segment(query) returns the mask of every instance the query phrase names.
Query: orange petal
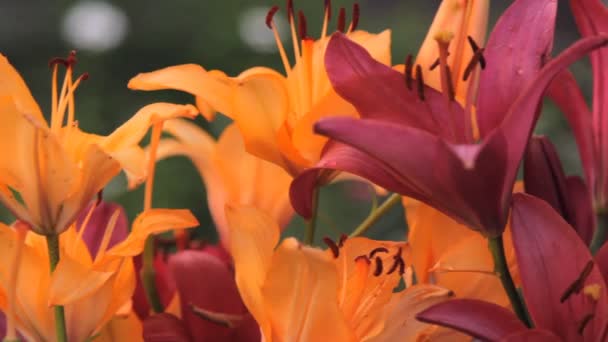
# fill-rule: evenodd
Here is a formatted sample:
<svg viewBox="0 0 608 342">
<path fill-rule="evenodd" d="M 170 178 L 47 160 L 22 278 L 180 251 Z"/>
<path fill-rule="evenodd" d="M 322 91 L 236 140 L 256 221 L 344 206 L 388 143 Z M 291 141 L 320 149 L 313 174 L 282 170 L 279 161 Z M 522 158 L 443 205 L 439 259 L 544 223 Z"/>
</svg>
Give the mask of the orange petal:
<svg viewBox="0 0 608 342">
<path fill-rule="evenodd" d="M 179 105 L 168 103 L 153 103 L 142 108 L 130 119 L 105 138 L 101 144 L 103 149 L 110 152 L 114 152 L 127 147 L 139 144 L 147 132 L 150 126 L 156 122 L 179 117 L 194 117 L 198 112 L 195 107 L 188 105 Z"/>
<path fill-rule="evenodd" d="M 320 250 L 301 245 L 293 238 L 287 238 L 278 248 L 273 257 L 262 291 L 263 300 L 272 328 L 272 338 L 282 341 L 286 340 L 301 341 L 352 341 L 356 340 L 351 328 L 345 320 L 339 307 L 337 298 L 339 285 L 336 269 L 332 257 Z M 271 336 L 265 334 L 265 339 L 269 340 Z"/>
<path fill-rule="evenodd" d="M 99 336 L 94 339 L 95 342 L 107 342 L 124 341 L 143 342 L 143 328 L 141 322 L 135 313 L 131 312 L 128 316 L 124 317 L 120 316 L 115 317 L 100 331 Z"/>
<path fill-rule="evenodd" d="M 239 128 L 243 136 L 247 150 L 251 153 L 261 158 L 281 166 L 285 164 L 277 146 L 276 134 L 286 118 L 289 108 L 289 100 L 285 80 L 280 76 L 268 73 L 254 73 L 240 80 L 238 85 L 235 89 L 233 119 Z"/>
<path fill-rule="evenodd" d="M 143 249 L 146 238 L 151 234 L 155 234 L 167 231 L 173 229 L 183 229 L 197 226 L 198 222 L 189 210 L 175 209 L 152 209 L 144 212 L 137 217 L 133 224 L 132 230 L 127 239 L 111 248 L 106 255 L 119 256 L 134 256 L 140 253 Z"/>
<path fill-rule="evenodd" d="M 38 105 L 32 96 L 26 84 L 19 74 L 4 55 L 0 54 L 0 96 L 11 96 L 20 112 L 32 116 L 41 125 L 48 127 L 46 122 Z"/>
<path fill-rule="evenodd" d="M 279 239 L 279 228 L 269 215 L 253 207 L 240 206 L 236 207 L 226 206 L 226 215 L 231 238 L 229 246 L 230 252 L 233 258 L 235 271 L 235 279 L 242 299 L 249 311 L 258 323 L 263 334 L 268 339 L 272 338 L 269 313 L 263 299 L 262 288 L 265 283 L 267 272 L 271 264 L 274 249 Z"/>
<path fill-rule="evenodd" d="M 205 104 L 203 114 L 207 113 L 206 118 L 211 121 L 214 117 L 210 114 L 209 107 L 214 110 L 230 116 L 232 112 L 232 108 L 231 101 L 234 82 L 220 72 L 207 72 L 203 67 L 193 64 L 183 64 L 169 67 L 155 71 L 146 73 L 142 73 L 131 79 L 128 85 L 129 89 L 145 90 L 175 89 L 190 93 L 197 97 L 197 103 Z"/>
<path fill-rule="evenodd" d="M 429 335 L 436 330 L 434 326 L 423 323 L 416 320 L 415 315 L 425 309 L 431 306 L 446 300 L 452 296 L 449 290 L 437 286 L 421 284 L 413 286 L 395 295 L 390 304 L 390 310 L 386 320 L 386 324 L 382 333 L 370 341 L 392 341 L 396 340 L 411 341 L 428 340 L 420 338 Z"/>
<path fill-rule="evenodd" d="M 103 272 L 95 271 L 81 264 L 77 261 L 65 255 L 63 255 L 52 275 L 51 279 L 48 302 L 49 305 L 66 305 L 95 293 L 115 275 L 115 272 Z"/>
</svg>

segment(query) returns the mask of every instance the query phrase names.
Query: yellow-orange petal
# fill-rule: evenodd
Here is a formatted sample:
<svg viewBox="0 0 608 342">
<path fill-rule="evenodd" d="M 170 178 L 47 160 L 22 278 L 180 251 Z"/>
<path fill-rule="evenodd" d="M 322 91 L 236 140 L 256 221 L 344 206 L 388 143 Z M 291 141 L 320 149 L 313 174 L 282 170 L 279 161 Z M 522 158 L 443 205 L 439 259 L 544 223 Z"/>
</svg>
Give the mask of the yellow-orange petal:
<svg viewBox="0 0 608 342">
<path fill-rule="evenodd" d="M 184 229 L 194 227 L 198 225 L 198 221 L 189 210 L 177 209 L 152 209 L 144 212 L 137 217 L 133 223 L 132 230 L 127 239 L 108 250 L 107 255 L 116 256 L 134 256 L 140 253 L 143 249 L 146 238 L 150 235 L 159 233 L 174 229 Z"/>
<path fill-rule="evenodd" d="M 249 311 L 258 323 L 263 334 L 268 339 L 272 338 L 270 317 L 263 298 L 262 291 L 271 262 L 274 248 L 279 240 L 279 227 L 269 215 L 253 207 L 243 206 L 226 206 L 226 215 L 231 238 L 228 246 L 234 262 L 235 274 L 235 279 L 242 299 Z"/>
<path fill-rule="evenodd" d="M 95 338 L 95 342 L 118 342 L 122 341 L 143 342 L 143 327 L 141 322 L 135 313 L 131 312 L 126 317 L 118 316 L 113 317 L 111 321 L 106 324 L 104 328 L 100 331 L 99 336 Z"/>
<path fill-rule="evenodd" d="M 400 293 L 394 295 L 391 300 L 389 312 L 387 317 L 383 332 L 369 341 L 392 341 L 396 340 L 411 341 L 419 341 L 419 337 L 427 336 L 435 330 L 435 327 L 418 321 L 415 319 L 416 314 L 433 305 L 449 299 L 452 295 L 450 291 L 444 288 L 432 285 L 421 284 L 410 287 Z"/>
<path fill-rule="evenodd" d="M 267 73 L 253 73 L 241 79 L 235 89 L 233 119 L 241 132 L 247 149 L 250 153 L 285 168 L 285 162 L 277 146 L 276 135 L 287 116 L 290 109 L 289 100 L 285 79 L 278 75 Z"/>
<path fill-rule="evenodd" d="M 12 97 L 16 105 L 20 112 L 32 116 L 41 125 L 48 127 L 48 126 L 37 103 L 31 94 L 26 84 L 19 74 L 4 55 L 0 54 L 0 97 L 8 96 Z"/>
<path fill-rule="evenodd" d="M 107 151 L 112 152 L 130 146 L 137 145 L 145 135 L 150 127 L 156 122 L 181 117 L 194 117 L 198 112 L 194 106 L 190 105 L 180 105 L 169 103 L 153 103 L 142 108 L 136 113 L 132 117 L 104 139 L 101 143 L 102 148 Z"/>
<path fill-rule="evenodd" d="M 220 72 L 207 71 L 202 67 L 195 64 L 184 64 L 169 67 L 151 72 L 145 73 L 141 73 L 130 80 L 128 86 L 130 89 L 139 90 L 152 90 L 171 89 L 180 90 L 197 96 L 197 103 L 204 103 L 208 105 L 204 109 L 210 108 L 214 111 L 218 111 L 226 115 L 231 116 L 232 110 L 232 92 L 235 82 Z M 204 116 L 209 120 L 213 119 L 212 115 Z M 203 111 L 202 114 L 209 113 L 212 111 Z"/>
<path fill-rule="evenodd" d="M 336 269 L 332 257 L 320 250 L 301 245 L 293 238 L 288 238 L 282 242 L 273 256 L 262 291 L 263 301 L 269 317 L 273 336 L 264 335 L 267 340 L 274 339 L 278 341 L 319 341 L 323 340 L 334 341 L 356 341 L 356 337 L 341 313 L 337 298 L 339 285 Z"/>
<path fill-rule="evenodd" d="M 81 264 L 67 255 L 63 255 L 51 277 L 48 301 L 48 305 L 65 305 L 71 303 L 89 295 L 93 294 L 114 276 L 116 272 L 103 272 L 95 271 Z"/>
</svg>

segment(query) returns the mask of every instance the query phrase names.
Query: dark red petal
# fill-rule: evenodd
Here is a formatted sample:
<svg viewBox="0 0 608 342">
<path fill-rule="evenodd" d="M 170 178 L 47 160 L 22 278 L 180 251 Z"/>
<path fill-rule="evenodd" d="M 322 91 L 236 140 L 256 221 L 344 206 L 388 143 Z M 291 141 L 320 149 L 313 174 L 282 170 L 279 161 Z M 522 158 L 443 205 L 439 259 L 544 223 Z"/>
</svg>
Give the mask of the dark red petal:
<svg viewBox="0 0 608 342">
<path fill-rule="evenodd" d="M 557 336 L 551 332 L 546 330 L 535 329 L 532 329 L 512 334 L 499 341 L 502 342 L 554 342 L 562 340 Z"/>
<path fill-rule="evenodd" d="M 481 73 L 477 105 L 477 115 L 480 132 L 482 138 L 486 136 L 502 122 L 508 109 L 513 101 L 522 93 L 522 87 L 533 79 L 550 53 L 553 40 L 557 4 L 557 0 L 517 0 L 502 14 L 495 26 L 488 41 L 484 55 L 487 61 L 487 68 Z"/>
<path fill-rule="evenodd" d="M 603 276 L 606 283 L 608 283 L 608 244 L 604 244 L 598 251 L 595 256 L 595 260 L 598 267 L 599 267 L 600 271 Z"/>
<path fill-rule="evenodd" d="M 341 118 L 327 118 L 318 122 L 315 127 L 316 131 L 333 139 L 349 145 L 364 153 L 357 156 L 363 158 L 357 163 L 344 164 L 343 160 L 327 159 L 323 157 L 324 162 L 316 165 L 350 172 L 365 177 L 392 191 L 424 201 L 474 229 L 482 231 L 486 235 L 496 236 L 501 233 L 506 222 L 506 202 L 502 195 L 505 170 L 510 167 L 516 169 L 518 165 L 506 165 L 503 157 L 505 144 L 496 147 L 482 144 L 468 145 L 453 145 L 447 144 L 439 138 L 417 129 L 376 120 Z M 293 185 L 291 194 L 297 194 L 300 185 Z M 377 168 L 382 170 L 376 176 Z M 298 203 L 293 203 L 299 211 Z M 497 144 L 496 138 L 492 143 Z"/>
<path fill-rule="evenodd" d="M 467 299 L 454 299 L 437 304 L 417 314 L 416 318 L 421 321 L 425 322 L 449 327 L 465 333 L 479 339 L 490 341 L 498 341 L 506 337 L 511 334 L 526 330 L 525 325 L 510 311 L 502 307 L 492 303 L 477 300 Z"/>
<path fill-rule="evenodd" d="M 598 155 L 605 156 L 608 143 L 606 140 L 606 132 L 608 132 L 608 120 L 602 119 L 608 112 L 608 76 L 608 47 L 592 52 L 590 56 L 593 72 L 593 117 L 598 118 L 593 128 L 593 134 L 597 141 L 600 151 L 595 151 Z M 578 27 L 583 37 L 588 37 L 596 35 L 600 33 L 608 33 L 608 9 L 605 3 L 600 0 L 571 0 L 570 3 L 572 11 Z M 596 190 L 601 192 L 603 201 L 608 201 L 608 182 L 604 181 L 604 184 L 598 184 Z M 596 187 L 595 180 L 588 179 L 589 183 L 592 187 Z M 606 205 L 606 203 L 600 203 L 600 205 Z"/>
<path fill-rule="evenodd" d="M 180 319 L 169 313 L 161 313 L 149 317 L 143 320 L 143 337 L 145 342 L 188 342 L 192 341 L 184 324 Z"/>
<path fill-rule="evenodd" d="M 592 115 L 582 92 L 578 86 L 574 77 L 570 71 L 566 70 L 558 75 L 551 83 L 547 91 L 548 95 L 562 111 L 567 119 L 575 137 L 578 147 L 579 153 L 584 170 L 587 182 L 591 185 L 595 184 L 596 172 L 594 168 L 595 160 L 595 156 L 593 137 Z"/>
<path fill-rule="evenodd" d="M 108 222 L 116 210 L 121 211 L 113 231 L 107 248 L 110 248 L 122 241 L 128 236 L 129 230 L 129 223 L 123 207 L 117 204 L 101 201 L 98 206 L 94 209 L 87 226 L 83 235 L 83 239 L 87 246 L 92 257 L 94 258 L 98 251 L 107 227 Z M 83 222 L 93 203 L 80 213 L 77 222 L 77 229 L 80 230 Z"/>
<path fill-rule="evenodd" d="M 587 247 L 572 228 L 545 201 L 519 192 L 513 198 L 512 220 L 511 229 L 525 300 L 536 328 L 551 330 L 565 340 L 582 340 L 578 332 L 581 320 L 590 313 L 596 316 L 588 323 L 583 332 L 584 340 L 594 340 L 592 336 L 599 336 L 608 323 L 608 302 L 606 284 L 598 268 L 594 265 L 587 277 L 581 283 L 581 288 L 595 283 L 601 287 L 599 300 L 595 301 L 581 291 L 564 296 L 581 275 L 584 269 L 593 259 Z"/>
<path fill-rule="evenodd" d="M 576 230 L 578 234 L 586 245 L 590 244 L 594 232 L 595 222 L 595 216 L 589 190 L 583 179 L 578 176 L 570 176 L 566 178 L 566 184 L 568 193 L 567 198 L 567 209 L 569 213 L 569 220 L 571 224 Z"/>
<path fill-rule="evenodd" d="M 526 193 L 530 194 L 546 201 L 568 221 L 570 222 L 566 207 L 567 197 L 566 176 L 563 169 L 556 150 L 554 146 L 546 136 L 534 136 L 529 141 L 524 160 L 524 184 Z"/>
<path fill-rule="evenodd" d="M 180 296 L 182 318 L 191 336 L 197 341 L 220 341 L 229 340 L 234 336 L 239 335 L 243 337 L 243 341 L 259 341 L 260 337 L 259 330 L 251 330 L 251 323 L 246 321 L 254 319 L 248 313 L 239 295 L 232 270 L 222 261 L 216 257 L 201 251 L 180 251 L 169 258 L 169 268 Z M 244 321 L 234 328 L 228 328 L 201 318 L 192 311 L 191 304 L 206 310 L 221 313 L 244 316 Z M 242 334 L 238 329 L 245 329 L 249 334 Z"/>
<path fill-rule="evenodd" d="M 429 87 L 423 87 L 425 101 L 420 100 L 416 91 L 412 91 L 407 88 L 404 75 L 385 65 L 373 59 L 369 53 L 364 48 L 348 39 L 345 35 L 338 33 L 332 36 L 328 45 L 325 57 L 325 63 L 329 78 L 336 92 L 346 100 L 354 105 L 363 118 L 383 120 L 417 128 L 442 136 L 446 139 L 460 144 L 465 141 L 464 113 L 462 107 L 456 102 L 448 103 L 442 94 Z"/>
</svg>

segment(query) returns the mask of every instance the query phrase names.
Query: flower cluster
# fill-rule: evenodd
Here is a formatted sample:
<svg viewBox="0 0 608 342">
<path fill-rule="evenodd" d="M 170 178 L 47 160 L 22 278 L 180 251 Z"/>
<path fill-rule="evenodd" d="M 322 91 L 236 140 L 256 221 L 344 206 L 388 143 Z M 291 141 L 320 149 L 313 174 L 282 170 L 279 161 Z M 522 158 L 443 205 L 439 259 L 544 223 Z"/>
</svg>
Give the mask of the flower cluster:
<svg viewBox="0 0 608 342">
<path fill-rule="evenodd" d="M 0 54 L 0 145 L 6 156 L 0 159 L 0 201 L 14 216 L 14 222 L 0 225 L 0 305 L 5 341 L 465 341 L 608 341 L 608 169 L 605 136 L 608 130 L 608 7 L 599 0 L 570 0 L 570 10 L 582 37 L 558 54 L 552 54 L 558 0 L 514 0 L 491 29 L 486 42 L 490 0 L 443 0 L 416 57 L 409 54 L 401 65 L 391 62 L 391 30 L 373 33 L 360 29 L 360 5 L 334 12 L 330 0 L 326 0 L 320 37 L 310 37 L 305 14 L 289 0 L 285 8 L 294 52 L 288 55 L 275 22 L 280 6 L 270 8 L 265 23 L 274 35 L 284 71 L 255 66 L 234 77 L 190 63 L 139 74 L 128 82 L 129 89 L 146 91 L 170 89 L 193 94 L 194 104 L 154 103 L 144 107 L 108 136 L 82 132 L 75 116 L 75 90 L 89 77 L 86 73 L 74 79 L 76 53 L 51 60 L 52 98 L 48 122 L 21 77 L 5 57 Z M 187 230 L 199 224 L 189 210 L 151 208 L 156 162 L 175 156 L 186 156 L 198 170 L 205 186 L 207 203 L 219 237 L 217 246 L 192 238 Z M 381 195 L 391 192 L 350 235 L 317 238 L 324 246 L 315 246 L 320 187 L 344 179 L 366 182 Z M 556 102 L 573 129 L 585 177 L 566 176 L 554 144 L 546 137 L 532 135 L 546 97 Z M 103 188 L 123 170 L 130 189 L 145 184 L 142 212 L 130 224 L 122 206 L 103 200 Z M 387 210 L 398 205 L 405 207 L 404 238 L 398 241 L 373 240 L 364 236 Z M 589 55 L 594 74 L 591 110 L 568 66 Z M 199 113 L 210 122 L 219 113 L 232 120 L 217 140 L 192 121 Z M 297 213 L 307 222 L 300 238 L 286 236 L 285 228 Z M 56 80 L 65 68 L 63 84 Z"/>
</svg>

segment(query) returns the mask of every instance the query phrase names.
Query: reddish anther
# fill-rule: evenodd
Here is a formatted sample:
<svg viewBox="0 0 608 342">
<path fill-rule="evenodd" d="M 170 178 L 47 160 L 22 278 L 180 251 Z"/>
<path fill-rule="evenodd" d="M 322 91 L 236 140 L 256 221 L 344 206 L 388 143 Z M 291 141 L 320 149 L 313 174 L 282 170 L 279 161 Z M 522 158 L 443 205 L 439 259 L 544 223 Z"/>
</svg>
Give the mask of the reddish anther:
<svg viewBox="0 0 608 342">
<path fill-rule="evenodd" d="M 409 90 L 412 90 L 413 86 L 413 56 L 410 54 L 408 54 L 405 61 L 405 68 L 404 72 L 405 74 L 406 85 Z"/>
<path fill-rule="evenodd" d="M 359 4 L 355 2 L 353 5 L 352 21 L 351 26 L 351 31 L 355 31 L 358 26 L 360 15 L 360 9 Z"/>
<path fill-rule="evenodd" d="M 325 12 L 327 17 L 327 20 L 330 20 L 332 15 L 332 13 L 331 0 L 325 0 L 324 3 Z"/>
<path fill-rule="evenodd" d="M 339 240 L 338 245 L 340 248 L 343 247 L 343 246 L 345 242 L 348 238 L 348 235 L 347 235 L 343 233 L 342 233 Z"/>
<path fill-rule="evenodd" d="M 272 29 L 272 24 L 274 16 L 280 8 L 278 8 L 280 7 L 276 5 L 272 7 L 271 7 L 267 14 L 266 19 L 266 24 L 268 28 Z"/>
<path fill-rule="evenodd" d="M 383 265 L 382 260 L 378 257 L 376 257 L 375 260 L 375 266 L 376 266 L 373 274 L 375 275 L 373 276 L 379 276 L 382 274 L 383 270 Z"/>
<path fill-rule="evenodd" d="M 377 247 L 370 252 L 369 256 L 370 258 L 374 258 L 376 254 L 381 252 L 383 253 L 387 253 L 389 252 L 387 248 L 383 247 Z"/>
<path fill-rule="evenodd" d="M 323 240 L 325 244 L 329 247 L 335 259 L 339 257 L 339 248 L 337 244 L 331 239 L 327 237 L 324 237 Z"/>
<path fill-rule="evenodd" d="M 594 263 L 591 259 L 586 265 L 581 273 L 577 279 L 565 290 L 563 294 L 560 298 L 561 303 L 565 302 L 571 295 L 575 293 L 579 293 L 583 287 L 586 278 L 590 275 L 593 269 Z"/>
<path fill-rule="evenodd" d="M 302 10 L 298 11 L 298 19 L 299 31 L 300 37 L 302 40 L 307 39 L 308 35 L 307 34 L 307 23 L 306 18 Z"/>
<path fill-rule="evenodd" d="M 294 19 L 294 15 L 295 13 L 294 9 L 293 0 L 287 0 L 287 7 L 288 19 L 290 23 L 292 23 Z"/>
<path fill-rule="evenodd" d="M 338 19 L 337 30 L 344 33 L 345 32 L 345 28 L 346 14 L 345 8 L 341 7 L 339 10 Z"/>
<path fill-rule="evenodd" d="M 424 89 L 425 86 L 422 71 L 421 65 L 417 65 L 416 68 L 416 77 L 417 85 L 418 97 L 423 101 L 425 100 Z"/>
</svg>

